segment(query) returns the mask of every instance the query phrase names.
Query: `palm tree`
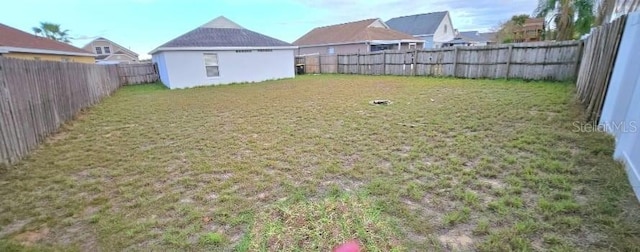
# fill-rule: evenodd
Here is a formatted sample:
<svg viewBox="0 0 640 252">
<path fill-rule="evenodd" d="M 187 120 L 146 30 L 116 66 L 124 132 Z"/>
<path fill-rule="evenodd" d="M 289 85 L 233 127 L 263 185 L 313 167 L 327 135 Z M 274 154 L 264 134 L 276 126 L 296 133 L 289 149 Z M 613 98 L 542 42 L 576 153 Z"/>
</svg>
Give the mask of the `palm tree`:
<svg viewBox="0 0 640 252">
<path fill-rule="evenodd" d="M 38 27 L 33 27 L 32 29 L 36 35 L 41 35 L 47 38 L 67 43 L 70 43 L 69 30 L 65 29 L 66 30 L 62 30 L 60 25 L 58 24 L 47 22 L 40 22 L 40 26 Z"/>
<path fill-rule="evenodd" d="M 588 33 L 594 22 L 594 0 L 539 0 L 538 6 L 535 12 L 536 17 L 546 17 L 550 15 L 556 26 L 557 34 L 556 40 L 571 40 L 578 36 Z"/>
</svg>

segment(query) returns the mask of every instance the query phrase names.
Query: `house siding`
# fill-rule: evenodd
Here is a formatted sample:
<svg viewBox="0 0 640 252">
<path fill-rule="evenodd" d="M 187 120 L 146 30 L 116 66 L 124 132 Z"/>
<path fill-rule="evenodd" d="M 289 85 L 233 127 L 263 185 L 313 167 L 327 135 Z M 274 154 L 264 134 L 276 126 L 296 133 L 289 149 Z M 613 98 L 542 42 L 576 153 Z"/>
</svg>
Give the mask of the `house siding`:
<svg viewBox="0 0 640 252">
<path fill-rule="evenodd" d="M 4 57 L 21 59 L 32 60 L 55 61 L 62 62 L 65 57 L 70 62 L 83 63 L 87 63 L 91 64 L 95 63 L 95 58 L 91 56 L 73 56 L 69 55 L 47 54 L 25 53 L 12 52 L 8 53 L 2 54 Z"/>
<path fill-rule="evenodd" d="M 346 44 L 342 45 L 320 46 L 299 48 L 296 53 L 296 55 L 303 55 L 314 54 L 329 55 L 329 48 L 334 47 L 334 54 L 345 54 L 364 53 L 368 53 L 370 50 L 368 45 L 364 43 L 360 43 L 358 44 Z M 403 42 L 401 45 L 400 50 L 409 50 L 409 43 Z M 397 44 L 393 44 L 391 50 L 398 50 Z M 416 48 L 422 48 L 423 44 L 417 43 Z"/>
<path fill-rule="evenodd" d="M 434 44 L 433 35 L 428 35 L 424 36 L 415 36 L 416 38 L 424 41 L 424 45 L 423 48 L 427 49 L 434 48 Z"/>
<path fill-rule="evenodd" d="M 359 43 L 357 44 L 346 44 L 338 45 L 322 46 L 304 47 L 300 47 L 297 51 L 297 55 L 316 54 L 320 54 L 324 55 L 328 54 L 329 48 L 334 47 L 334 54 L 341 54 L 360 53 L 364 53 L 368 52 L 367 45 L 364 43 Z"/>
<path fill-rule="evenodd" d="M 109 47 L 110 49 L 111 55 L 117 51 L 122 51 L 128 56 L 130 56 L 128 58 L 116 59 L 113 57 L 110 58 L 109 61 L 116 61 L 124 63 L 134 63 L 138 62 L 138 60 L 137 56 L 132 54 L 125 50 L 123 50 L 127 48 L 124 48 L 116 44 L 114 44 L 108 41 L 101 40 L 97 40 L 92 42 L 84 47 L 82 48 L 84 49 L 94 53 L 97 54 L 95 47 L 102 47 L 100 48 Z M 103 50 L 101 55 L 106 55 Z"/>
<path fill-rule="evenodd" d="M 452 41 L 455 37 L 455 32 L 449 13 L 447 13 L 438 27 L 433 35 L 433 48 L 440 48 L 444 42 Z M 446 30 L 445 28 L 446 25 Z"/>
<path fill-rule="evenodd" d="M 636 196 L 640 201 L 640 154 L 640 112 L 640 108 L 636 105 L 640 103 L 640 72 L 636 70 L 639 63 L 640 65 L 640 51 L 636 48 L 640 41 L 640 11 L 629 15 L 620 45 L 605 100 L 600 121 L 600 125 L 608 132 L 616 138 L 614 158 L 621 161 L 625 164 L 628 177 L 631 185 L 636 194 Z"/>
<path fill-rule="evenodd" d="M 167 69 L 164 52 L 160 52 L 158 53 L 153 55 L 152 60 L 152 62 L 157 64 L 160 79 L 163 84 L 171 89 L 170 85 L 171 81 L 170 81 Z"/>
<path fill-rule="evenodd" d="M 291 78 L 295 77 L 294 68 L 294 49 L 288 49 L 286 50 L 273 50 L 269 52 L 259 52 L 255 50 L 249 53 L 238 53 L 235 51 L 167 51 L 156 53 L 152 56 L 152 61 L 158 63 L 159 70 L 162 82 L 168 87 L 172 89 L 181 88 L 188 88 L 198 86 L 215 85 L 248 82 L 257 82 L 274 79 Z M 218 63 L 220 76 L 216 77 L 207 77 L 205 68 L 203 54 L 206 53 L 216 53 L 218 56 Z"/>
</svg>

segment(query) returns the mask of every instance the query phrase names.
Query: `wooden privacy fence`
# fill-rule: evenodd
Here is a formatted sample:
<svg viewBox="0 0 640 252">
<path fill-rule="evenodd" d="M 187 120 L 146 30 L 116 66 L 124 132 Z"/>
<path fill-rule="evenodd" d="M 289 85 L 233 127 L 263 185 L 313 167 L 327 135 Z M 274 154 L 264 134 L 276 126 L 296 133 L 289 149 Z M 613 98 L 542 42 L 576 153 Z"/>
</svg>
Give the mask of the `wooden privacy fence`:
<svg viewBox="0 0 640 252">
<path fill-rule="evenodd" d="M 604 101 L 609 85 L 619 45 L 626 22 L 628 16 L 624 15 L 612 22 L 604 25 L 594 30 L 590 36 L 585 40 L 582 62 L 583 62 L 580 68 L 576 85 L 578 98 L 585 107 L 587 116 L 587 121 L 597 124 L 600 118 Z"/>
<path fill-rule="evenodd" d="M 313 74 L 318 73 L 338 73 L 338 55 L 320 55 L 312 55 L 300 56 L 296 57 L 296 64 L 305 64 L 305 73 L 309 73 Z"/>
<path fill-rule="evenodd" d="M 124 85 L 128 85 L 158 82 L 159 78 L 157 67 L 154 63 L 145 63 L 141 64 L 118 64 L 118 73 L 120 77 L 120 82 Z"/>
<path fill-rule="evenodd" d="M 82 109 L 97 103 L 104 97 L 109 95 L 121 86 L 118 74 L 118 67 L 114 65 L 102 65 L 23 60 L 0 57 L 0 164 L 13 163 L 26 155 L 33 150 L 50 134 L 56 131 L 61 124 L 70 119 Z"/>
<path fill-rule="evenodd" d="M 581 43 L 577 41 L 566 41 L 564 42 L 544 42 L 494 45 L 471 47 L 454 47 L 425 50 L 403 51 L 386 51 L 361 54 L 337 55 L 337 60 L 333 61 L 324 58 L 333 56 L 302 56 L 309 66 L 307 72 L 314 73 L 325 73 L 325 69 L 330 69 L 336 65 L 337 73 L 375 75 L 438 76 L 447 76 L 465 78 L 514 78 L 540 80 L 557 80 L 562 81 L 575 79 L 580 62 Z M 318 58 L 321 62 L 317 63 Z M 318 65 L 321 69 L 317 70 Z"/>
</svg>

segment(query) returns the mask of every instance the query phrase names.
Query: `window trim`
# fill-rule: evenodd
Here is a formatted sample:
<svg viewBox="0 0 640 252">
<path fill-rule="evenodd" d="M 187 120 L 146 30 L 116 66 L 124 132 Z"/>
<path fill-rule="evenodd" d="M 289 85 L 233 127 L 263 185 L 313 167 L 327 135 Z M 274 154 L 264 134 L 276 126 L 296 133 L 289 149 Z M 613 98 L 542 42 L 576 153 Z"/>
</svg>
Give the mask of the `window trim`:
<svg viewBox="0 0 640 252">
<path fill-rule="evenodd" d="M 95 48 L 96 54 L 101 55 L 103 54 L 102 47 L 96 46 Z"/>
<path fill-rule="evenodd" d="M 106 54 L 111 54 L 110 46 L 104 46 L 103 48 L 103 52 Z"/>
<path fill-rule="evenodd" d="M 219 60 L 219 56 L 218 53 L 203 53 L 203 62 L 205 73 L 206 78 L 219 78 L 220 76 Z M 207 72 L 207 67 L 216 67 L 218 71 L 217 70 L 217 75 L 213 76 L 209 76 Z M 215 59 L 216 59 L 215 63 L 211 64 L 212 65 L 207 65 L 207 59 L 206 61 L 207 56 L 212 56 L 210 55 L 215 55 Z"/>
</svg>

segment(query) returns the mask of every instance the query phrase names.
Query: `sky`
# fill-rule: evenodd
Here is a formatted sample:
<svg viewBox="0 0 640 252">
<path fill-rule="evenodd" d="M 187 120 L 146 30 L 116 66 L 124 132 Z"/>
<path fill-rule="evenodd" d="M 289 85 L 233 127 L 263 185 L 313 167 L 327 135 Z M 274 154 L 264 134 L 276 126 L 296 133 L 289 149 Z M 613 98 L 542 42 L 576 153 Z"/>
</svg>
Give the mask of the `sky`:
<svg viewBox="0 0 640 252">
<path fill-rule="evenodd" d="M 69 29 L 73 39 L 71 44 L 81 47 L 97 37 L 103 37 L 139 53 L 141 59 L 150 58 L 149 52 L 164 43 L 222 15 L 248 29 L 291 43 L 315 27 L 342 23 L 377 17 L 385 21 L 393 17 L 440 11 L 449 11 L 455 28 L 461 31 L 475 30 L 488 31 L 498 26 L 499 22 L 506 20 L 517 14 L 532 14 L 537 4 L 537 0 L 349 0 L 207 0 L 113 0 L 105 1 L 83 0 L 19 0 L 4 2 L 1 7 L 5 10 L 0 17 L 0 23 L 29 32 L 42 21 L 57 23 L 64 29 Z"/>
</svg>

